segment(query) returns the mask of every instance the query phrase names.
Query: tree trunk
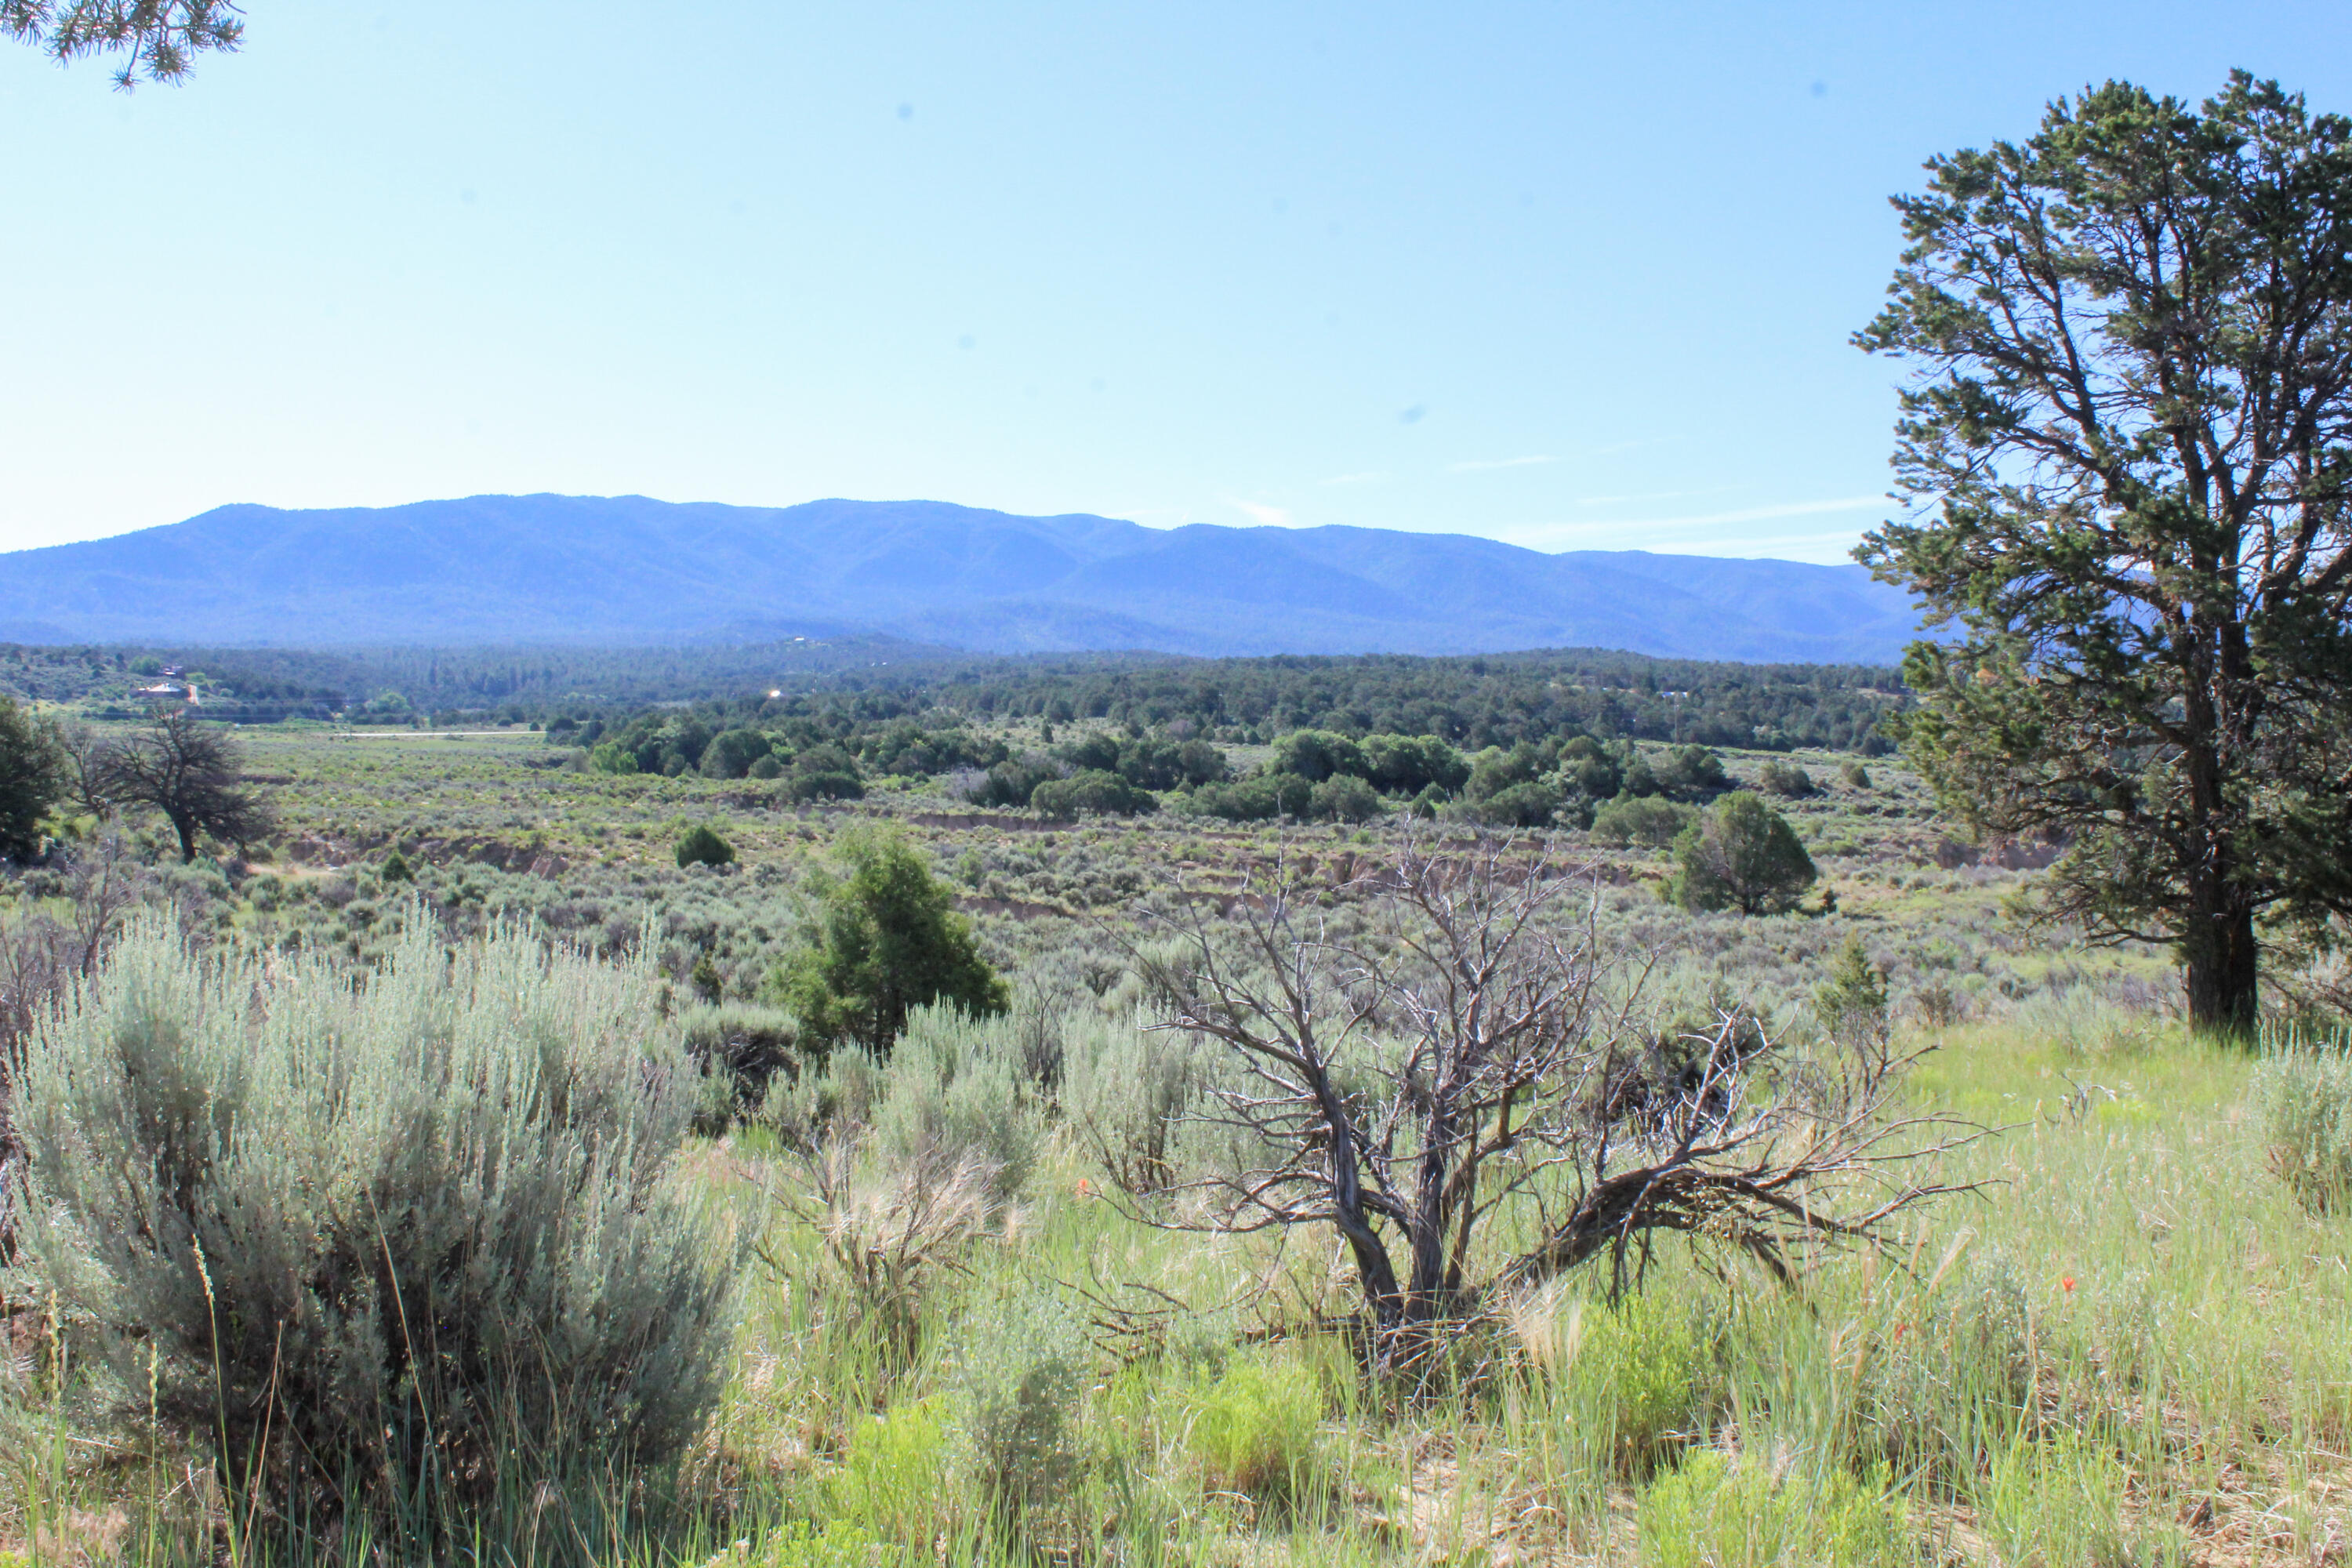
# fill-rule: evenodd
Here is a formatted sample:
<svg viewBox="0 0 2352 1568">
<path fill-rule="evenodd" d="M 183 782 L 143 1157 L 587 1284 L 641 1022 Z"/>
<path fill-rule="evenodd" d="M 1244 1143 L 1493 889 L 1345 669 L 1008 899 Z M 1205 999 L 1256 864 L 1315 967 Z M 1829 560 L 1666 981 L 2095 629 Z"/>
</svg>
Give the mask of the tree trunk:
<svg viewBox="0 0 2352 1568">
<path fill-rule="evenodd" d="M 2230 1035 L 2251 1034 L 2258 1019 L 2258 963 L 2252 908 L 2241 899 L 2215 900 L 2220 907 L 2193 912 L 2180 943 L 2187 972 L 2187 1001 L 2191 1026 L 2198 1030 Z"/>
<path fill-rule="evenodd" d="M 1325 1122 L 1331 1172 L 1334 1224 L 1349 1245 L 1358 1268 L 1360 1287 L 1370 1313 L 1376 1334 L 1384 1338 L 1398 1318 L 1400 1291 L 1391 1259 L 1363 1212 L 1361 1184 L 1351 1121 L 1326 1073 L 1317 1068 L 1311 1085 Z"/>
<path fill-rule="evenodd" d="M 174 812 L 169 818 L 177 834 L 184 865 L 192 863 L 195 857 L 195 841 L 196 825 L 194 819 Z"/>
<path fill-rule="evenodd" d="M 1405 1315 L 1415 1321 L 1431 1321 L 1440 1314 L 1449 1210 L 1445 1201 L 1457 1129 L 1446 1089 L 1441 1086 L 1436 1097 L 1439 1100 L 1424 1130 L 1425 1146 L 1420 1160 L 1412 1225 L 1407 1237 L 1410 1252 L 1404 1305 Z"/>
</svg>

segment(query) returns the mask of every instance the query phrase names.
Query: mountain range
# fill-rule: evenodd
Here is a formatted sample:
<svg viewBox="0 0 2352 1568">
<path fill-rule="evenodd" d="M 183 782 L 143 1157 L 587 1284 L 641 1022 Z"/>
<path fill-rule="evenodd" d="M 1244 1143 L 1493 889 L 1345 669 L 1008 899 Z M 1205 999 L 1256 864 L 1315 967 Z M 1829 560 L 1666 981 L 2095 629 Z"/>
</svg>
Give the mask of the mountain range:
<svg viewBox="0 0 2352 1568">
<path fill-rule="evenodd" d="M 1546 553 L 1479 537 L 1366 529 L 1191 526 L 1164 530 L 1086 514 L 1033 518 L 933 501 L 820 500 L 782 509 L 540 494 L 429 501 L 383 509 L 289 510 L 243 504 L 109 539 L 0 554 L 0 640 L 301 647 L 565 643 L 637 645 L 759 641 L 869 632 L 987 652 L 1139 649 L 1198 655 L 1380 652 L 1452 654 L 1576 646 L 1675 657 L 1764 662 L 1889 663 L 1917 629 L 1909 599 L 1855 567 L 1613 551 Z"/>
</svg>

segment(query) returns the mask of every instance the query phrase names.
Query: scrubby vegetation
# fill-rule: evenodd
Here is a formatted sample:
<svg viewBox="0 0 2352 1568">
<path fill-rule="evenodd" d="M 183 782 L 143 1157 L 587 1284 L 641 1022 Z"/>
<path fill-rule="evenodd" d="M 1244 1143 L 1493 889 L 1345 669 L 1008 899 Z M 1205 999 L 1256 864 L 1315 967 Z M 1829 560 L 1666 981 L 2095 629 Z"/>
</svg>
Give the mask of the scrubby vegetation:
<svg viewBox="0 0 2352 1568">
<path fill-rule="evenodd" d="M 199 953 L 161 918 L 135 919 L 60 1013 L 36 1025 L 13 1086 L 11 1111 L 27 1155 L 19 1263 L 89 1368 L 85 1391 L 103 1428 L 207 1449 L 238 1506 L 313 1530 L 362 1514 L 401 1552 L 434 1552 L 467 1510 L 635 1465 L 657 1475 L 697 1434 L 721 1379 L 736 1268 L 673 1173 L 697 1091 L 689 1062 L 659 1016 L 652 968 L 550 954 L 535 938 L 509 930 L 452 954 L 417 921 L 384 964 L 356 984 L 329 961 Z"/>
<path fill-rule="evenodd" d="M 1554 733 L 1485 749 L 1391 730 L 1312 727 L 1260 743 L 1074 715 L 948 719 L 815 733 L 767 719 L 694 731 L 675 708 L 589 736 L 245 729 L 245 780 L 277 814 L 265 840 L 181 847 L 159 814 L 57 798 L 7 918 L 5 1026 L 36 1043 L 15 1103 L 30 1183 L 9 1289 L 20 1356 L 0 1397 L 0 1545 L 48 1560 L 812 1563 L 996 1561 L 1993 1562 L 2309 1556 L 2342 1536 L 2343 1136 L 2340 1047 L 2309 1004 L 2260 1049 L 2195 1041 L 2180 1027 L 2170 954 L 2016 924 L 2037 847 L 1953 837 L 1901 762 Z M 1516 1045 L 1441 1004 L 1431 920 L 1486 866 L 1486 906 L 1535 900 L 1489 996 L 1550 1000 Z M 1780 890 L 1757 902 L 1678 898 L 1691 841 L 1754 816 Z M 1154 801 L 1151 812 L 1040 810 L 1035 790 L 1092 773 Z M 1330 1185 L 1334 1143 L 1360 1145 L 1360 1252 Z M 1802 1221 L 1760 1226 L 1736 1184 L 1786 1179 Z M 171 1038 L 124 1026 L 141 994 L 191 1026 Z M 1311 989 L 1312 1054 L 1281 1001 L 1283 975 Z M 1232 791 L 1276 794 L 1277 816 L 1213 808 Z M 1839 1163 L 1853 1135 L 1884 1137 L 1885 1165 Z M 1772 765 L 1804 769 L 1810 791 L 1770 793 Z M 679 856 L 703 831 L 732 856 Z"/>
</svg>

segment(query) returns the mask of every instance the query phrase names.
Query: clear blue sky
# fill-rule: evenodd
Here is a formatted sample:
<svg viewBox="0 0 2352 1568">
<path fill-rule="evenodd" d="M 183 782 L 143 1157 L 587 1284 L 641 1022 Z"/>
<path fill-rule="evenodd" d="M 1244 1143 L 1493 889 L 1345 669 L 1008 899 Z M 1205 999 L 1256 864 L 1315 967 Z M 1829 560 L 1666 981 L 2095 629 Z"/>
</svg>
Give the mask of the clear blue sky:
<svg viewBox="0 0 2352 1568">
<path fill-rule="evenodd" d="M 322 507 L 530 489 L 780 505 L 824 496 L 943 499 L 1026 512 L 1091 511 L 1146 521 L 1339 523 L 1482 533 L 1546 548 L 1632 548 L 1833 560 L 1884 510 L 1893 370 L 1845 344 L 1875 308 L 1898 246 L 1886 202 L 1930 153 L 2029 132 L 2047 99 L 2111 75 L 2201 98 L 2235 65 L 2281 78 L 2324 109 L 2352 109 L 2352 16 L 2340 4 L 1381 5 L 920 3 L 248 0 L 246 50 L 204 60 L 185 86 L 114 93 L 101 63 L 60 69 L 26 47 L 0 47 L 0 546 L 22 548 L 168 522 L 230 500 Z"/>
</svg>

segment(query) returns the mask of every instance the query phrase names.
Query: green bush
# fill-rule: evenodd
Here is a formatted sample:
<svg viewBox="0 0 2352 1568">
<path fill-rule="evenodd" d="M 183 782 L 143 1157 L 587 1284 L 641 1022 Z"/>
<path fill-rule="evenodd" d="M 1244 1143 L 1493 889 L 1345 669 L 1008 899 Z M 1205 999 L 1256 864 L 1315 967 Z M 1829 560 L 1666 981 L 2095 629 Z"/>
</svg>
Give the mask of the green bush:
<svg viewBox="0 0 2352 1568">
<path fill-rule="evenodd" d="M 1316 819 L 1354 824 L 1367 822 L 1381 813 L 1383 803 L 1369 783 L 1352 774 L 1335 774 L 1312 787 L 1307 815 Z"/>
<path fill-rule="evenodd" d="M 1117 773 L 1086 769 L 1066 779 L 1054 779 L 1035 784 L 1027 802 L 1031 807 L 1049 816 L 1070 818 L 1084 813 L 1105 815 L 1138 815 L 1156 810 L 1157 799 Z"/>
<path fill-rule="evenodd" d="M 1057 767 L 1049 760 L 1037 757 L 1001 762 L 992 765 L 970 796 L 974 803 L 984 806 L 1024 807 L 1029 805 L 1032 795 L 1040 784 L 1060 778 Z"/>
<path fill-rule="evenodd" d="M 1807 769 L 1770 758 L 1762 765 L 1758 776 L 1758 788 L 1764 793 L 1788 798 L 1801 798 L 1816 794 L 1817 788 Z"/>
<path fill-rule="evenodd" d="M 1840 1041 L 1855 1042 L 1883 1037 L 1888 1026 L 1890 1000 L 1885 973 L 1871 963 L 1859 933 L 1852 933 L 1840 949 L 1826 980 L 1815 990 L 1812 1000 L 1814 1013 L 1830 1035 Z"/>
<path fill-rule="evenodd" d="M 451 953 L 422 910 L 411 910 L 383 966 L 362 982 L 309 957 L 200 956 L 162 922 L 135 922 L 70 1010 L 42 1026 L 26 1052 L 14 1110 L 29 1157 L 22 1237 L 33 1289 L 88 1331 L 117 1378 L 127 1421 L 154 1417 L 183 1440 L 216 1447 L 226 1476 L 266 1485 L 273 1509 L 436 1501 L 458 1510 L 588 1468 L 662 1463 L 694 1436 L 718 1393 L 734 1322 L 730 1296 L 735 1268 L 670 1174 L 695 1105 L 696 1073 L 660 1017 L 659 976 L 648 960 L 604 966 L 509 930 Z"/>
<path fill-rule="evenodd" d="M 1475 821 L 1496 826 L 1537 827 L 1549 825 L 1564 802 L 1557 784 L 1546 779 L 1510 784 L 1472 803 L 1469 812 Z"/>
<path fill-rule="evenodd" d="M 1717 753 L 1704 745 L 1685 744 L 1669 748 L 1662 765 L 1655 770 L 1658 784 L 1670 792 L 1703 797 L 1727 787 L 1730 782 Z"/>
<path fill-rule="evenodd" d="M 1329 1490 L 1331 1469 L 1322 1449 L 1319 1428 L 1325 1404 L 1321 1384 L 1312 1370 L 1294 1359 L 1260 1353 L 1235 1359 L 1192 1403 L 1186 1427 L 1186 1449 L 1212 1489 L 1240 1493 L 1262 1502 L 1294 1507 L 1309 1501 Z"/>
<path fill-rule="evenodd" d="M 676 862 L 680 868 L 698 864 L 714 867 L 734 863 L 736 857 L 734 849 L 718 832 L 707 824 L 697 824 L 687 829 L 678 839 L 676 848 Z"/>
<path fill-rule="evenodd" d="M 1313 784 L 1300 775 L 1259 773 L 1228 784 L 1205 784 L 1182 799 L 1182 808 L 1194 815 L 1213 816 L 1231 821 L 1265 820 L 1283 815 L 1304 816 L 1311 805 Z"/>
<path fill-rule="evenodd" d="M 1716 1338 L 1686 1308 L 1662 1297 L 1636 1292 L 1626 1295 L 1612 1306 L 1581 1302 L 1572 1306 L 1566 1333 L 1574 1349 L 1568 1377 L 1572 1399 L 1596 1418 L 1594 1436 L 1606 1433 L 1608 1465 L 1622 1475 L 1643 1476 L 1700 1434 L 1722 1400 L 1724 1379 L 1715 1360 Z"/>
<path fill-rule="evenodd" d="M 698 766 L 704 777 L 729 780 L 744 777 L 755 763 L 771 755 L 771 738 L 757 730 L 740 728 L 719 732 L 704 747 Z"/>
<path fill-rule="evenodd" d="M 1265 767 L 1266 773 L 1294 774 L 1317 784 L 1336 775 L 1366 776 L 1370 770 L 1363 750 L 1350 737 L 1334 732 L 1303 728 L 1284 735 L 1276 741 Z"/>
<path fill-rule="evenodd" d="M 796 770 L 790 775 L 785 787 L 786 799 L 797 805 L 819 801 L 861 799 L 865 793 L 863 781 L 854 773 L 815 771 L 803 772 Z"/>
<path fill-rule="evenodd" d="M 1183 742 L 1177 752 L 1177 765 L 1185 783 L 1194 785 L 1221 782 L 1229 775 L 1230 766 L 1226 753 L 1204 741 L 1195 739 Z"/>
<path fill-rule="evenodd" d="M 589 753 L 589 765 L 593 772 L 615 775 L 634 775 L 641 771 L 639 760 L 635 752 L 614 741 L 608 741 L 595 746 Z"/>
<path fill-rule="evenodd" d="M 855 758 L 838 744 L 824 743 L 805 749 L 793 757 L 785 795 L 793 803 L 862 798 L 865 794 L 863 777 Z"/>
<path fill-rule="evenodd" d="M 1454 746 L 1440 737 L 1374 733 L 1364 738 L 1361 747 L 1369 781 L 1382 794 L 1413 795 L 1429 787 L 1446 792 L 1461 788 L 1470 777 L 1471 765 Z"/>
<path fill-rule="evenodd" d="M 951 1511 L 948 1484 L 949 1433 L 929 1402 L 900 1404 L 856 1423 L 839 1470 L 828 1481 L 825 1493 L 836 1518 L 827 1525 L 826 1535 L 845 1527 L 877 1532 L 886 1539 L 906 1544 L 929 1542 L 947 1523 Z M 836 1559 L 845 1564 L 864 1564 L 875 1559 L 862 1552 Z M 837 1560 L 818 1556 L 816 1563 Z"/>
<path fill-rule="evenodd" d="M 1672 889 L 1677 902 L 1687 910 L 1736 910 L 1749 916 L 1791 909 L 1819 873 L 1789 822 L 1751 792 L 1737 791 L 1723 796 L 1675 840 L 1677 868 Z"/>
<path fill-rule="evenodd" d="M 2306 1206 L 2321 1212 L 2352 1203 L 2352 1052 L 2340 1038 L 2322 1047 L 2293 1037 L 2273 1042 L 2256 1069 L 2254 1093 L 2270 1167 Z"/>
<path fill-rule="evenodd" d="M 887 1055 L 913 1008 L 940 1001 L 974 1015 L 997 1016 L 1009 1007 L 1010 989 L 982 956 L 969 921 L 954 909 L 952 890 L 935 878 L 912 845 L 899 832 L 852 829 L 839 840 L 842 870 L 815 872 L 807 885 L 818 906 L 805 947 L 770 976 L 768 995 L 797 1015 L 802 1040 L 821 1050 L 850 1041 L 878 1056 Z"/>
<path fill-rule="evenodd" d="M 1598 808 L 1590 830 L 1596 842 L 1621 847 L 1638 844 L 1656 848 L 1669 844 L 1692 821 L 1693 811 L 1657 796 L 1620 795 Z"/>
<path fill-rule="evenodd" d="M 1840 1468 L 1823 1474 L 1801 1468 L 1780 1475 L 1764 1463 L 1710 1452 L 1693 1455 L 1681 1468 L 1652 1483 L 1638 1500 L 1637 1526 L 1641 1562 L 1648 1568 L 1775 1568 L 1798 1563 L 1809 1568 L 1868 1568 L 1906 1561 L 1908 1545 L 1901 1507 L 1880 1488 L 1867 1487 Z"/>
<path fill-rule="evenodd" d="M 1033 1290 L 978 1308 L 959 1325 L 955 1435 L 958 1468 L 991 1513 L 1008 1523 L 1066 1499 L 1076 1479 L 1080 1455 L 1072 1427 L 1089 1372 L 1086 1323 L 1076 1312 L 1048 1295 Z"/>
<path fill-rule="evenodd" d="M 1467 801 L 1481 804 L 1513 787 L 1534 783 L 1543 776 L 1549 765 L 1545 751 L 1524 740 L 1508 749 L 1490 746 L 1471 758 L 1471 769 L 1463 791 Z"/>
</svg>

